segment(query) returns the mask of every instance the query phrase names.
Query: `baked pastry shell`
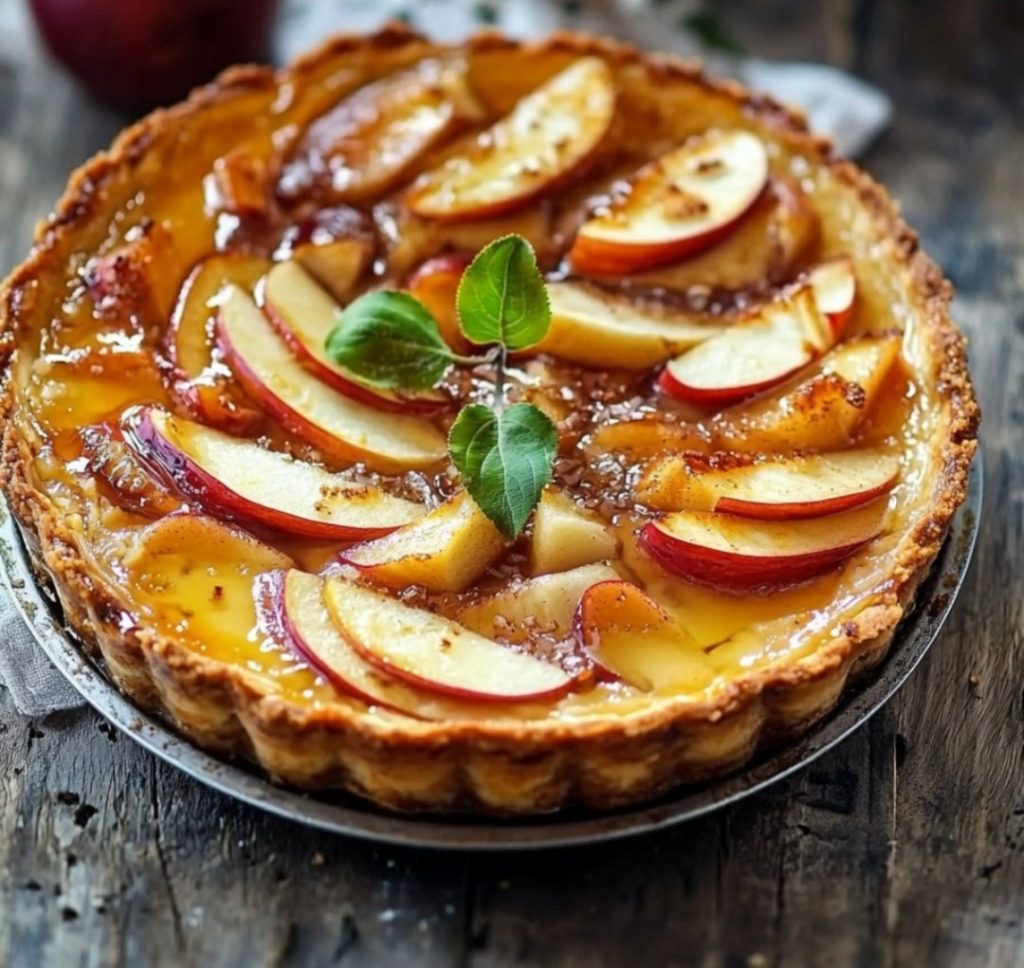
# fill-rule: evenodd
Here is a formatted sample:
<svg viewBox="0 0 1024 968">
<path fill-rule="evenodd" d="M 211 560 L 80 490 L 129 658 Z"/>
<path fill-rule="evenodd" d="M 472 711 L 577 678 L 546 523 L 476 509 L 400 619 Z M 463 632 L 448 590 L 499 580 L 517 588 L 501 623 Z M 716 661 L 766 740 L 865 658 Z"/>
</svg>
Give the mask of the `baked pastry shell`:
<svg viewBox="0 0 1024 968">
<path fill-rule="evenodd" d="M 677 785 L 703 781 L 742 766 L 758 749 L 804 732 L 835 706 L 848 682 L 880 663 L 944 539 L 950 518 L 964 498 L 980 415 L 967 370 L 965 339 L 949 318 L 951 286 L 924 253 L 884 189 L 856 167 L 832 155 L 830 144 L 808 133 L 800 115 L 736 85 L 710 81 L 692 64 L 583 35 L 562 34 L 524 45 L 487 31 L 467 40 L 466 50 L 502 50 L 525 59 L 552 52 L 601 56 L 616 66 L 631 65 L 646 71 L 651 83 L 684 82 L 733 101 L 750 121 L 764 125 L 831 169 L 887 244 L 892 265 L 914 306 L 940 410 L 929 444 L 938 473 L 919 523 L 903 537 L 870 605 L 844 624 L 840 633 L 806 657 L 740 675 L 707 700 L 661 699 L 642 712 L 583 720 L 558 719 L 433 722 L 386 716 L 344 701 L 307 708 L 263 692 L 237 667 L 211 659 L 147 627 L 125 627 L 121 597 L 89 567 L 75 535 L 32 481 L 33 449 L 11 361 L 20 336 L 39 329 L 39 276 L 66 261 L 110 214 L 109 187 L 149 161 L 167 134 L 182 123 L 201 124 L 207 111 L 255 89 L 274 88 L 284 75 L 258 66 L 234 68 L 175 108 L 154 113 L 123 133 L 112 146 L 75 172 L 53 215 L 38 226 L 31 255 L 6 281 L 0 293 L 0 359 L 6 370 L 0 401 L 3 422 L 0 479 L 39 572 L 53 583 L 72 629 L 102 657 L 113 680 L 143 708 L 165 714 L 198 745 L 221 754 L 252 759 L 277 780 L 308 789 L 344 788 L 388 807 L 403 810 L 531 814 L 576 804 L 605 809 L 641 802 Z M 283 72 L 298 77 L 330 61 L 369 58 L 409 46 L 426 55 L 440 49 L 405 28 L 390 27 L 372 36 L 337 36 Z"/>
</svg>

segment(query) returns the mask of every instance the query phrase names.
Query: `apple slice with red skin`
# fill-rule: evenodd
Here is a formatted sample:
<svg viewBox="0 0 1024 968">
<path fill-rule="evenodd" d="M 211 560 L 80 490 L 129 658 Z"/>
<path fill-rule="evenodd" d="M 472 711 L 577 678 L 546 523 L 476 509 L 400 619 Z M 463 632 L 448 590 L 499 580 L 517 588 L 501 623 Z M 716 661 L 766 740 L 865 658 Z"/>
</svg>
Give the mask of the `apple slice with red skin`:
<svg viewBox="0 0 1024 968">
<path fill-rule="evenodd" d="M 609 580 L 590 586 L 582 596 L 574 618 L 574 632 L 577 640 L 603 679 L 622 681 L 645 692 L 687 692 L 702 688 L 714 678 L 714 672 L 704 653 L 694 644 L 689 634 L 672 619 L 659 604 L 634 583 L 621 580 Z"/>
<path fill-rule="evenodd" d="M 580 58 L 520 101 L 510 113 L 478 137 L 465 153 L 454 156 L 416 181 L 405 198 L 406 207 L 418 217 L 442 221 L 456 221 L 492 218 L 512 212 L 551 192 L 583 172 L 596 158 L 612 126 L 615 115 L 616 87 L 611 69 L 598 57 Z"/>
<path fill-rule="evenodd" d="M 692 256 L 725 237 L 756 202 L 768 181 L 769 169 L 767 152 L 762 141 L 752 132 L 738 130 L 714 130 L 691 140 L 641 169 L 629 184 L 628 189 L 615 197 L 608 207 L 587 220 L 579 230 L 569 256 L 573 269 L 581 274 L 614 276 L 636 272 Z"/>
<path fill-rule="evenodd" d="M 714 467 L 701 455 L 667 455 L 648 467 L 636 487 L 637 499 L 648 506 L 661 510 L 711 511 L 767 520 L 789 520 L 823 516 L 854 508 L 886 493 L 895 485 L 900 473 L 899 457 L 872 450 L 850 450 L 835 453 L 752 462 L 738 462 L 731 466 Z"/>
<path fill-rule="evenodd" d="M 870 504 L 838 514 L 798 521 L 766 521 L 710 512 L 684 511 L 674 513 L 645 525 L 640 534 L 641 545 L 666 571 L 692 582 L 734 592 L 755 591 L 808 580 L 832 569 L 864 547 L 881 533 L 887 502 L 881 497 Z"/>
<path fill-rule="evenodd" d="M 833 341 L 831 325 L 818 307 L 813 290 L 807 285 L 757 308 L 748 316 L 717 335 L 670 361 L 659 377 L 659 385 L 661 389 L 688 402 L 704 406 L 724 406 L 768 389 L 782 382 L 829 347 Z"/>
<path fill-rule="evenodd" d="M 845 255 L 821 263 L 809 270 L 806 277 L 813 291 L 818 306 L 829 321 L 835 338 L 839 337 L 853 313 L 857 285 L 852 260 Z"/>
<path fill-rule="evenodd" d="M 379 592 L 360 586 L 341 577 L 332 577 L 324 583 L 324 599 L 332 619 L 343 636 L 367 662 L 401 680 L 428 691 L 471 701 L 502 703 L 553 700 L 568 692 L 576 680 L 557 666 L 516 651 L 462 627 L 454 621 L 424 609 L 413 608 Z"/>
<path fill-rule="evenodd" d="M 371 705 L 383 706 L 422 719 L 438 721 L 461 719 L 494 718 L 494 704 L 465 701 L 440 695 L 411 686 L 366 660 L 341 633 L 331 618 L 323 594 L 324 581 L 318 576 L 294 570 L 265 573 L 258 580 L 261 586 L 257 591 L 259 621 L 265 632 L 292 649 L 338 689 Z M 529 715 L 530 709 L 518 706 L 502 707 L 500 714 Z M 542 714 L 545 707 L 540 707 L 535 713 Z"/>
<path fill-rule="evenodd" d="M 412 67 L 368 84 L 349 95 L 309 125 L 283 169 L 278 186 L 279 196 L 292 199 L 310 195 L 333 202 L 346 201 L 363 202 L 389 192 L 406 179 L 425 155 L 472 122 L 482 118 L 482 110 L 466 84 L 464 64 L 455 60 L 425 59 Z"/>
<path fill-rule="evenodd" d="M 579 282 L 555 281 L 548 284 L 551 313 L 551 326 L 543 341 L 531 350 L 589 366 L 643 370 L 667 360 L 674 354 L 691 348 L 723 332 L 720 318 L 642 303 Z"/>
<path fill-rule="evenodd" d="M 417 520 L 383 538 L 355 546 L 340 553 L 338 562 L 355 566 L 366 579 L 398 589 L 417 584 L 436 591 L 461 591 L 478 579 L 500 555 L 507 545 L 505 539 L 464 490 Z"/>
<path fill-rule="evenodd" d="M 318 466 L 268 450 L 251 441 L 234 438 L 206 426 L 173 416 L 156 407 L 140 407 L 128 410 L 121 419 L 126 439 L 145 464 L 203 510 L 226 518 L 296 536 L 339 541 L 364 540 L 385 535 L 423 515 L 423 507 L 371 486 L 353 483 Z"/>
<path fill-rule="evenodd" d="M 171 392 L 191 414 L 218 427 L 240 433 L 254 430 L 262 417 L 234 386 L 222 366 L 218 367 L 218 351 L 215 344 L 216 303 L 219 295 L 228 284 L 235 284 L 250 293 L 271 266 L 270 260 L 238 251 L 213 254 L 197 263 L 186 279 L 172 313 L 165 344 L 171 367 Z"/>
<path fill-rule="evenodd" d="M 456 306 L 458 286 L 473 257 L 469 253 L 452 252 L 430 258 L 420 265 L 411 275 L 406 283 L 406 289 L 428 309 L 437 323 L 443 339 L 454 350 L 464 353 L 469 351 L 472 345 L 461 332 Z"/>
<path fill-rule="evenodd" d="M 330 296 L 297 261 L 290 260 L 276 264 L 267 275 L 263 294 L 265 311 L 272 324 L 300 362 L 319 379 L 335 390 L 359 402 L 387 412 L 417 414 L 437 412 L 447 401 L 443 395 L 435 391 L 427 391 L 418 396 L 402 396 L 386 389 L 367 384 L 328 357 L 325 347 L 328 337 L 339 321 L 341 309 Z"/>
<path fill-rule="evenodd" d="M 249 296 L 236 287 L 229 287 L 220 305 L 218 320 L 218 342 L 243 388 L 285 428 L 317 448 L 325 456 L 338 461 L 363 461 L 379 471 L 400 471 L 433 467 L 445 460 L 447 449 L 444 434 L 428 421 L 418 417 L 388 413 L 367 406 L 334 391 L 296 361 L 271 324 Z"/>
</svg>

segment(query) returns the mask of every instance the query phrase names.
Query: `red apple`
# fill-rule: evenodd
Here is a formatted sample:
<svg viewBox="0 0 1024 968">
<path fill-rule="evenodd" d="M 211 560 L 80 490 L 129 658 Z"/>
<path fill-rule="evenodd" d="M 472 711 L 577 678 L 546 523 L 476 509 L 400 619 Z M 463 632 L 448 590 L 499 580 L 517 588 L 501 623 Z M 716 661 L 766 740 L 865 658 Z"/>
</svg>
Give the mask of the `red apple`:
<svg viewBox="0 0 1024 968">
<path fill-rule="evenodd" d="M 755 203 L 767 183 L 769 170 L 766 148 L 755 134 L 741 130 L 715 130 L 691 140 L 640 170 L 625 191 L 581 226 L 569 256 L 574 270 L 582 274 L 619 276 L 690 257 L 726 236 Z"/>
<path fill-rule="evenodd" d="M 294 260 L 276 264 L 267 276 L 264 291 L 265 310 L 271 322 L 300 362 L 319 379 L 337 391 L 361 403 L 392 413 L 434 413 L 446 404 L 446 396 L 436 391 L 425 391 L 417 396 L 403 395 L 366 383 L 330 359 L 325 348 L 328 337 L 339 321 L 341 309 L 321 286 Z"/>
<path fill-rule="evenodd" d="M 659 378 L 660 389 L 693 403 L 706 406 L 724 406 L 765 390 L 779 383 L 809 363 L 832 344 L 832 332 L 827 319 L 818 308 L 813 292 L 808 285 L 789 295 L 782 296 L 756 309 L 742 320 L 669 362 Z"/>
<path fill-rule="evenodd" d="M 747 462 L 723 461 L 724 466 L 715 466 L 702 456 L 690 454 L 668 454 L 647 467 L 636 488 L 637 497 L 644 505 L 661 510 L 715 511 L 753 518 L 783 520 L 817 517 L 847 510 L 870 501 L 891 489 L 899 478 L 900 464 L 898 457 L 872 450 L 852 450 L 826 454 Z"/>
<path fill-rule="evenodd" d="M 177 0 L 173 2 L 125 2 L 121 0 L 32 0 L 31 6 L 42 35 L 52 53 L 96 95 L 111 102 L 134 107 L 146 107 L 177 102 L 198 84 L 212 80 L 218 72 L 229 65 L 264 60 L 278 0 Z"/>
<path fill-rule="evenodd" d="M 363 540 L 384 535 L 422 516 L 422 506 L 392 496 L 378 488 L 349 481 L 318 466 L 268 450 L 251 441 L 238 439 L 191 421 L 174 417 L 157 407 L 137 407 L 126 412 L 122 419 L 125 437 L 142 460 L 190 500 L 208 512 L 254 526 L 302 537 L 342 541 Z"/>
<path fill-rule="evenodd" d="M 763 521 L 709 512 L 681 511 L 645 525 L 640 536 L 641 545 L 666 571 L 693 582 L 736 592 L 753 591 L 806 580 L 830 570 L 862 548 L 880 534 L 886 507 L 885 499 L 879 499 L 871 504 L 838 514 L 798 521 Z"/>
<path fill-rule="evenodd" d="M 571 689 L 574 679 L 557 666 L 487 639 L 434 612 L 409 606 L 393 598 L 335 576 L 324 583 L 324 598 L 331 618 L 343 636 L 368 663 L 401 680 L 425 690 L 460 699 L 496 703 L 541 701 L 559 698 Z"/>
<path fill-rule="evenodd" d="M 498 217 L 521 208 L 578 176 L 596 157 L 613 124 L 616 102 L 616 87 L 612 72 L 603 60 L 584 56 L 521 100 L 511 113 L 479 136 L 466 152 L 453 157 L 415 182 L 406 197 L 406 205 L 416 216 L 442 221 L 459 221 Z"/>
<path fill-rule="evenodd" d="M 243 387 L 284 427 L 331 458 L 340 461 L 363 461 L 382 472 L 434 467 L 443 461 L 448 451 L 444 434 L 430 422 L 418 417 L 387 413 L 360 403 L 331 389 L 296 361 L 265 316 L 248 295 L 236 287 L 229 287 L 220 305 L 217 328 L 218 339 L 228 361 Z"/>
</svg>

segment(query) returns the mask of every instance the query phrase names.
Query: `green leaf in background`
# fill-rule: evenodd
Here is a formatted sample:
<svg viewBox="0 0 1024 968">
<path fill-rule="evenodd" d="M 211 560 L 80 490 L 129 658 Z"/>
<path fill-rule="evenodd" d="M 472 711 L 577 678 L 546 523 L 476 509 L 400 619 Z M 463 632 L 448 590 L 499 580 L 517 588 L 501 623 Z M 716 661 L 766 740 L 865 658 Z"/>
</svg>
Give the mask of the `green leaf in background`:
<svg viewBox="0 0 1024 968">
<path fill-rule="evenodd" d="M 457 292 L 457 309 L 462 332 L 472 341 L 479 344 L 501 343 L 510 351 L 521 350 L 538 343 L 546 334 L 550 324 L 550 307 L 546 288 L 531 245 L 521 236 L 512 235 L 493 241 L 479 253 L 464 273 Z"/>
<path fill-rule="evenodd" d="M 327 356 L 355 375 L 379 386 L 393 389 L 426 390 L 435 386 L 443 377 L 454 361 L 450 350 L 442 338 L 435 320 L 420 302 L 405 292 L 379 291 L 364 295 L 350 304 L 342 313 L 338 324 L 329 334 L 326 344 Z"/>
<path fill-rule="evenodd" d="M 690 33 L 709 50 L 716 51 L 736 56 L 742 55 L 746 52 L 742 45 L 737 42 L 727 30 L 722 22 L 714 13 L 699 11 L 684 15 L 680 18 L 679 25 L 681 29 Z"/>
<path fill-rule="evenodd" d="M 509 540 L 515 538 L 538 502 L 543 489 L 550 479 L 558 441 L 556 428 L 545 414 L 531 404 L 519 403 L 497 411 L 480 404 L 469 405 L 461 411 L 449 434 L 449 448 L 453 463 L 459 471 L 467 490 L 483 512 Z"/>
</svg>

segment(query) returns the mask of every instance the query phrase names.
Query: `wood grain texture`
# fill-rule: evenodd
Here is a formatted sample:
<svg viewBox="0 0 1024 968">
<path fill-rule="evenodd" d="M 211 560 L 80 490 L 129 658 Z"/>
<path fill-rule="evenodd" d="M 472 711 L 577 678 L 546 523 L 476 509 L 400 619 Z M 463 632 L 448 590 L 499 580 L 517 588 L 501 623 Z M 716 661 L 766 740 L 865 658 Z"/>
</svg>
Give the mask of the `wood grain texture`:
<svg viewBox="0 0 1024 968">
<path fill-rule="evenodd" d="M 1018 3 L 837 0 L 815 4 L 730 1 L 719 5 L 725 22 L 745 45 L 767 55 L 828 59 L 887 87 L 897 103 L 897 120 L 865 162 L 889 186 L 959 290 L 955 315 L 971 336 L 971 358 L 983 405 L 987 490 L 981 542 L 959 605 L 929 657 L 894 702 L 856 735 L 802 774 L 714 817 L 625 843 L 540 855 L 466 856 L 382 848 L 314 833 L 230 802 L 156 761 L 84 709 L 31 722 L 19 717 L 0 692 L 0 965 L 476 965 L 752 965 L 1024 965 L 1024 681 L 1024 203 L 1024 16 Z M 84 100 L 29 43 L 17 0 L 0 0 L 0 268 L 7 269 L 27 248 L 32 225 L 57 197 L 71 168 L 110 140 L 126 119 Z"/>
</svg>

